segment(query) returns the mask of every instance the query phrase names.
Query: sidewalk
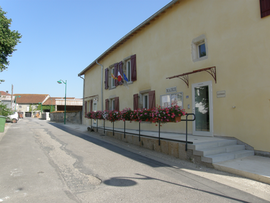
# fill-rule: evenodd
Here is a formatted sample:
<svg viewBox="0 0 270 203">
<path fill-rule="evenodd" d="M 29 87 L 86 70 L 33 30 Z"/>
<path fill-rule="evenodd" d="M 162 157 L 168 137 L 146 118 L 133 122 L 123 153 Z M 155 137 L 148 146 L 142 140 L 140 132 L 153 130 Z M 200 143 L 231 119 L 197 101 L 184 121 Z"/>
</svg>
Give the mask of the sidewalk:
<svg viewBox="0 0 270 203">
<path fill-rule="evenodd" d="M 213 164 L 216 169 L 245 177 L 262 182 L 270 184 L 270 158 L 259 156 L 251 156 L 249 157 L 241 158 L 233 160 L 221 162 Z M 204 137 L 198 136 L 188 135 L 188 141 L 195 143 L 206 142 L 221 139 L 223 138 L 209 137 Z M 185 141 L 185 134 L 168 133 L 164 133 L 160 133 L 161 138 L 174 139 L 174 140 Z M 67 123 L 65 126 L 81 132 L 88 132 L 87 128 L 88 126 L 80 124 L 73 124 Z M 153 137 L 158 137 L 158 133 L 149 131 L 141 131 L 141 135 L 142 134 Z M 129 133 L 139 134 L 137 130 L 125 130 Z M 114 130 L 120 130 L 119 128 Z M 100 130 L 100 132 L 102 131 L 104 130 Z"/>
</svg>

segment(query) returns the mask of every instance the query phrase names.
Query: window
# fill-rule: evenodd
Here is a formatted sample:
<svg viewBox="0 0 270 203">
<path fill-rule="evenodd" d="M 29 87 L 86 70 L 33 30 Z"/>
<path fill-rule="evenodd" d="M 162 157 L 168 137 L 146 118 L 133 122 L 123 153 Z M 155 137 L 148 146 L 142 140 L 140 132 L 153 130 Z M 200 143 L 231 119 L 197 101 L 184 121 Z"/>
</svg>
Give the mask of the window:
<svg viewBox="0 0 270 203">
<path fill-rule="evenodd" d="M 111 77 L 110 76 L 110 82 L 111 80 L 110 87 L 110 88 L 114 88 L 115 86 L 115 79 Z M 116 77 L 114 74 L 115 70 L 115 69 L 113 66 L 110 70 L 111 72 L 111 76 L 114 75 Z"/>
<path fill-rule="evenodd" d="M 128 82 L 131 82 L 131 60 L 127 60 L 126 63 L 126 76 L 128 80 Z"/>
<path fill-rule="evenodd" d="M 262 18 L 267 16 L 270 15 L 270 1 L 268 0 L 260 0 L 261 17 Z"/>
<path fill-rule="evenodd" d="M 206 39 L 205 35 L 202 35 L 198 37 L 194 39 L 193 38 L 192 45 L 192 58 L 193 62 L 194 62 L 206 59 L 208 58 L 208 51 Z"/>
<path fill-rule="evenodd" d="M 105 110 L 112 110 L 119 111 L 119 97 L 113 97 L 115 98 L 110 98 L 105 100 Z"/>
<path fill-rule="evenodd" d="M 198 54 L 199 58 L 206 56 L 206 51 L 205 44 L 203 41 L 202 43 L 198 45 Z"/>
<path fill-rule="evenodd" d="M 110 110 L 115 110 L 115 100 L 113 99 L 111 99 L 111 103 Z"/>
<path fill-rule="evenodd" d="M 147 93 L 142 95 L 143 99 L 143 108 L 149 109 L 149 94 Z"/>
<path fill-rule="evenodd" d="M 136 54 L 134 55 L 132 55 L 124 59 L 124 73 L 128 80 L 128 83 L 132 83 L 132 82 L 137 80 L 137 72 L 136 68 L 137 70 L 136 59 Z"/>
<path fill-rule="evenodd" d="M 169 107 L 176 106 L 176 105 L 183 108 L 183 93 L 181 92 L 177 92 L 179 93 L 174 93 L 165 95 L 161 95 L 161 106 L 164 108 Z"/>
<path fill-rule="evenodd" d="M 152 109 L 156 107 L 155 96 L 155 91 L 147 90 L 142 90 L 144 91 L 140 91 L 139 94 L 134 94 L 133 97 L 133 106 L 134 110 L 136 110 L 144 108 L 148 109 Z"/>
</svg>

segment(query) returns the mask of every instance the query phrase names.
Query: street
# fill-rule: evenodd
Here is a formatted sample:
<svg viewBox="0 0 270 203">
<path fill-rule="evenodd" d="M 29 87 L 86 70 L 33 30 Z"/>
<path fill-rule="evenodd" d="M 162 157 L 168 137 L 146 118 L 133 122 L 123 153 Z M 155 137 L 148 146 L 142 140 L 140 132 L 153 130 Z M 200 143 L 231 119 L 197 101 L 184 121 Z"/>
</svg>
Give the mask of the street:
<svg viewBox="0 0 270 203">
<path fill-rule="evenodd" d="M 11 124 L 5 134 L 0 139 L 0 202 L 42 202 L 66 202 L 156 202 L 243 202 L 270 202 L 270 185 L 251 180 L 230 174 L 203 167 L 135 146 L 131 146 L 127 144 L 93 132 L 83 132 L 60 124 L 32 118 L 24 118 L 16 124 Z"/>
</svg>

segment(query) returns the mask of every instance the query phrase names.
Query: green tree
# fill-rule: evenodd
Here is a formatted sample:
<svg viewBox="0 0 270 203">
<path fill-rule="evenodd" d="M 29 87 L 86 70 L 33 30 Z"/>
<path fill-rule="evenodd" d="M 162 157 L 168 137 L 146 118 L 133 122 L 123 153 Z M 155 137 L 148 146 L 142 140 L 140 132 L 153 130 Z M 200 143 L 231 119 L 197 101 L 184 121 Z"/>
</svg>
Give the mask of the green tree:
<svg viewBox="0 0 270 203">
<path fill-rule="evenodd" d="M 5 116 L 11 115 L 13 112 L 10 108 L 7 107 L 7 105 L 0 102 L 0 115 Z"/>
<path fill-rule="evenodd" d="M 13 52 L 16 51 L 15 47 L 20 41 L 19 39 L 22 37 L 20 33 L 17 32 L 19 31 L 12 31 L 10 30 L 10 26 L 12 21 L 11 19 L 7 19 L 5 15 L 7 13 L 3 11 L 1 7 L 0 8 L 0 70 L 1 72 L 6 69 L 7 69 L 9 64 L 8 57 L 11 57 Z"/>
<path fill-rule="evenodd" d="M 42 108 L 43 111 L 48 110 L 51 112 L 55 111 L 55 106 L 53 105 L 43 105 Z M 41 105 L 39 104 L 37 108 L 37 110 L 41 110 Z"/>
</svg>

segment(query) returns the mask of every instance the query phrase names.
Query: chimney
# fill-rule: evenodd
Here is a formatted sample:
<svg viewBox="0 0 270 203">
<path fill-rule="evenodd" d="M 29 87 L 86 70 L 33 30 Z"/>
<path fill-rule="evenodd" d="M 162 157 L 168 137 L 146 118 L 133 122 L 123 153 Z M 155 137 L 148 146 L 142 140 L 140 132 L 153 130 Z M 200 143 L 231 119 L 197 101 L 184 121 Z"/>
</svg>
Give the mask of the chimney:
<svg viewBox="0 0 270 203">
<path fill-rule="evenodd" d="M 8 91 L 5 92 L 8 94 Z"/>
</svg>

